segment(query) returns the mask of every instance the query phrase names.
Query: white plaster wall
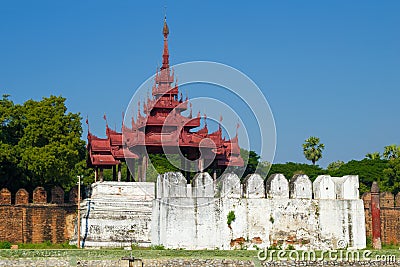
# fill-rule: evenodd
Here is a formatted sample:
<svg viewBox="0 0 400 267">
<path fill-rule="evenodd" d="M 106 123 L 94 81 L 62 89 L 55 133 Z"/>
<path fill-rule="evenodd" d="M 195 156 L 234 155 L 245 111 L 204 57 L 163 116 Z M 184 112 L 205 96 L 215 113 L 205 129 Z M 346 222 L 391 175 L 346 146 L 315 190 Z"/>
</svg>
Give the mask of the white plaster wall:
<svg viewBox="0 0 400 267">
<path fill-rule="evenodd" d="M 92 184 L 92 188 L 91 199 L 101 199 L 120 198 L 132 200 L 153 200 L 155 196 L 155 187 L 154 183 L 148 182 L 118 182 L 107 181 L 103 182 L 97 182 Z"/>
<path fill-rule="evenodd" d="M 92 185 L 92 197 L 81 202 L 81 237 L 84 247 L 125 247 L 135 243 L 145 246 L 151 245 L 151 225 L 153 208 L 152 203 L 154 196 L 154 191 L 155 187 L 154 183 L 138 182 L 99 182 Z M 71 241 L 71 244 L 77 244 L 77 231 L 75 231 L 75 235 Z"/>
<path fill-rule="evenodd" d="M 214 187 L 214 182 L 211 176 L 206 172 L 204 173 L 200 173 L 196 174 L 192 180 L 192 196 L 195 197 L 213 197 L 215 192 Z"/>
<path fill-rule="evenodd" d="M 340 239 L 346 241 L 350 247 L 359 248 L 365 248 L 365 233 L 364 210 L 362 200 L 311 199 L 303 198 L 290 199 L 281 197 L 277 198 L 237 198 L 238 189 L 236 176 L 228 176 L 220 180 L 222 186 L 218 189 L 223 192 L 222 197 L 213 198 L 199 197 L 177 198 L 163 198 L 155 200 L 153 212 L 153 244 L 162 244 L 168 248 L 205 249 L 232 249 L 231 241 L 241 238 L 245 241 L 243 245 L 247 247 L 251 246 L 266 247 L 274 243 L 283 244 L 283 248 L 291 243 L 298 249 L 334 249 Z M 328 194 L 323 190 L 322 197 L 335 197 L 333 178 L 321 176 L 317 184 L 325 190 L 328 185 Z M 234 212 L 236 218 L 228 228 L 227 216 L 230 211 Z M 261 240 L 262 244 L 253 244 L 254 240 Z M 299 181 L 300 185 L 307 185 L 307 181 Z M 280 180 L 275 178 L 271 179 L 273 189 L 273 180 Z M 194 186 L 191 191 L 196 192 Z"/>
<path fill-rule="evenodd" d="M 283 198 L 288 199 L 289 197 L 289 185 L 287 180 L 283 174 L 273 174 L 267 179 L 265 187 L 266 189 L 266 194 L 268 198 L 275 198 L 273 199 Z"/>
<path fill-rule="evenodd" d="M 162 234 L 154 234 L 163 237 L 153 244 L 162 244 L 169 248 L 204 249 L 232 249 L 230 242 L 238 238 L 244 238 L 246 246 L 267 247 L 274 243 L 281 244 L 285 247 L 292 242 L 297 249 L 334 249 L 339 240 L 345 240 L 351 247 L 360 248 L 365 247 L 365 227 L 362 200 L 349 200 L 345 201 L 329 200 L 285 199 L 252 199 L 220 198 L 213 201 L 209 199 L 197 198 L 197 201 L 202 200 L 206 205 L 200 208 L 192 207 L 193 213 L 186 208 L 181 208 L 180 211 L 167 205 L 163 206 L 168 210 L 159 219 Z M 232 223 L 230 229 L 227 224 L 227 216 L 230 211 L 234 211 L 236 219 Z M 262 244 L 251 244 L 254 238 L 262 239 Z M 178 205 L 184 204 L 181 199 L 176 198 L 174 203 Z M 184 240 L 176 237 L 178 235 L 186 236 Z M 184 217 L 183 223 L 177 219 Z M 164 221 L 172 221 L 169 223 L 162 225 Z M 172 216 L 170 215 L 177 212 L 181 214 Z M 152 230 L 159 229 L 155 225 Z M 198 219 L 188 219 L 194 217 Z"/>
<path fill-rule="evenodd" d="M 337 242 L 340 240 L 344 240 L 349 247 L 358 248 L 363 248 L 366 246 L 364 209 L 362 200 L 358 199 L 359 200 L 319 200 L 319 211 L 320 215 L 319 217 L 322 234 L 321 238 L 327 242 L 331 242 L 332 248 L 337 248 Z"/>
<path fill-rule="evenodd" d="M 187 197 L 187 182 L 185 177 L 179 172 L 169 172 L 167 173 L 158 175 L 157 180 L 157 198 L 166 197 Z"/>
<path fill-rule="evenodd" d="M 265 198 L 265 192 L 264 181 L 262 177 L 258 174 L 251 174 L 247 175 L 243 182 L 243 195 L 247 198 Z"/>
<path fill-rule="evenodd" d="M 335 184 L 331 176 L 327 175 L 320 175 L 314 180 L 313 185 L 314 199 L 335 199 L 336 195 Z"/>
<path fill-rule="evenodd" d="M 358 175 L 348 175 L 344 176 L 344 178 L 345 180 L 343 184 L 343 198 L 346 199 L 359 199 L 359 179 Z"/>
<path fill-rule="evenodd" d="M 221 197 L 240 198 L 241 196 L 241 185 L 239 177 L 236 174 L 232 173 L 225 173 L 227 174 L 223 174 L 219 179 L 218 177 L 217 182 L 215 196 L 217 197 Z"/>
<path fill-rule="evenodd" d="M 291 198 L 298 198 L 311 199 L 312 197 L 312 183 L 308 176 L 303 174 L 299 174 L 301 175 L 296 175 L 292 177 L 293 178 L 289 181 L 290 197 Z"/>
<path fill-rule="evenodd" d="M 81 237 L 87 247 L 111 247 L 130 246 L 131 242 L 146 246 L 153 244 L 161 244 L 168 248 L 203 249 L 232 249 L 231 241 L 240 238 L 245 239 L 244 246 L 267 247 L 274 243 L 283 243 L 283 247 L 293 242 L 296 248 L 307 249 L 321 249 L 336 248 L 337 241 L 345 240 L 350 248 L 364 248 L 366 244 L 365 237 L 365 223 L 363 201 L 357 198 L 355 188 L 358 188 L 358 176 L 342 177 L 343 185 L 348 185 L 352 191 L 347 192 L 344 186 L 343 196 L 350 199 L 329 199 L 341 194 L 337 191 L 321 192 L 321 188 L 335 189 L 334 178 L 321 176 L 315 182 L 314 194 L 324 197 L 315 199 L 297 198 L 261 198 L 258 193 L 254 199 L 245 186 L 244 198 L 240 197 L 240 186 L 237 175 L 229 175 L 220 180 L 220 191 L 223 197 L 214 197 L 208 182 L 212 178 L 207 175 L 199 176 L 193 182 L 193 186 L 186 184 L 186 179 L 180 174 L 169 174 L 158 178 L 157 199 L 154 199 L 154 183 L 101 182 L 93 184 L 92 197 L 81 202 Z M 230 211 L 234 212 L 236 218 L 228 228 L 227 216 Z M 255 240 L 261 240 L 261 244 L 251 243 Z M 254 184 L 260 178 L 257 177 L 250 183 Z M 71 243 L 76 243 L 76 236 Z"/>
</svg>

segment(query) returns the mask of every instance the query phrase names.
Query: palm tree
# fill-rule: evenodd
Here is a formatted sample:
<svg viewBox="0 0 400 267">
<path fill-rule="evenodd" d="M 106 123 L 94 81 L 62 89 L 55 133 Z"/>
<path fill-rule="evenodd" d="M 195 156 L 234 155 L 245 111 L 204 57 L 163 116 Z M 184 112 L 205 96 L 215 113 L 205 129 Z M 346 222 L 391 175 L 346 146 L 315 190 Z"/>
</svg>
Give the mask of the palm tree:
<svg viewBox="0 0 400 267">
<path fill-rule="evenodd" d="M 391 144 L 393 145 L 386 146 L 385 145 L 383 154 L 384 158 L 389 160 L 390 159 L 395 159 L 400 157 L 400 145 L 399 145 Z"/>
<path fill-rule="evenodd" d="M 309 137 L 302 146 L 303 146 L 303 152 L 305 156 L 306 159 L 312 161 L 313 165 L 321 158 L 322 158 L 322 151 L 325 147 L 324 144 L 320 143 L 320 139 L 317 137 Z"/>
<path fill-rule="evenodd" d="M 365 158 L 366 157 L 368 159 L 372 160 L 376 160 L 381 159 L 381 156 L 379 152 L 374 152 L 366 154 Z"/>
</svg>

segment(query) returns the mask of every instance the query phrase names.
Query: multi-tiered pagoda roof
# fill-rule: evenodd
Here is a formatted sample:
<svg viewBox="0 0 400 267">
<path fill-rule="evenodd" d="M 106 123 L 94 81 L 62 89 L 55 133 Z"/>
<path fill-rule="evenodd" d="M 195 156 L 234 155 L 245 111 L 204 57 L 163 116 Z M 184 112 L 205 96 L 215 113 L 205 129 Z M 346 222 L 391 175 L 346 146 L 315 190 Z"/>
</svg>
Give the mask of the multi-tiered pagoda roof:
<svg viewBox="0 0 400 267">
<path fill-rule="evenodd" d="M 122 133 L 111 129 L 106 125 L 106 138 L 99 138 L 88 131 L 88 166 L 101 169 L 113 167 L 115 172 L 115 166 L 124 161 L 131 161 L 138 160 L 138 171 L 143 173 L 137 177 L 145 175 L 147 161 L 143 161 L 147 154 L 160 154 L 164 153 L 173 154 L 181 154 L 188 160 L 200 162 L 198 170 L 203 171 L 205 165 L 214 168 L 225 168 L 229 166 L 243 166 L 243 160 L 240 156 L 240 149 L 237 135 L 228 141 L 223 137 L 221 124 L 215 132 L 209 133 L 206 119 L 203 127 L 196 132 L 195 128 L 200 128 L 202 118 L 199 113 L 193 118 L 192 113 L 192 107 L 187 97 L 184 99 L 175 79 L 174 71 L 170 68 L 169 61 L 168 39 L 169 31 L 166 20 L 164 20 L 163 34 L 164 38 L 164 45 L 161 68 L 157 71 L 151 94 L 143 104 L 139 103 L 137 117 L 131 119 L 131 125 L 122 124 Z M 190 114 L 186 116 L 181 113 L 187 110 L 189 105 Z"/>
</svg>

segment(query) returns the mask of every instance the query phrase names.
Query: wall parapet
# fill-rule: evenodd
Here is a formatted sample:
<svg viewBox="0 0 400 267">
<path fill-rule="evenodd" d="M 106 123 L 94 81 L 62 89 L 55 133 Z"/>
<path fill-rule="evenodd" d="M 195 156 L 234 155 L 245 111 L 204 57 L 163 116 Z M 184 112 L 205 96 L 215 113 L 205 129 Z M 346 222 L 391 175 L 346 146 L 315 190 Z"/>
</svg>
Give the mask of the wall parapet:
<svg viewBox="0 0 400 267">
<path fill-rule="evenodd" d="M 360 199 L 359 194 L 359 180 L 358 175 L 348 175 L 341 177 L 332 177 L 328 175 L 319 175 L 312 184 L 308 176 L 303 174 L 294 175 L 289 181 L 283 174 L 271 174 L 265 181 L 259 174 L 250 174 L 241 182 L 239 177 L 233 173 L 224 174 L 215 181 L 211 177 L 208 173 L 202 173 L 196 174 L 190 185 L 186 183 L 186 179 L 181 172 L 170 172 L 159 175 L 157 179 L 156 198 L 183 197 L 199 197 L 234 198 L 258 198 L 281 199 L 320 199 L 345 200 Z M 392 201 L 394 204 L 394 196 Z"/>
<path fill-rule="evenodd" d="M 225 174 L 214 181 L 208 173 L 197 174 L 191 184 L 186 184 L 186 178 L 180 173 L 166 173 L 158 177 L 156 198 L 153 202 L 151 233 L 152 245 L 163 245 L 167 248 L 202 249 L 217 249 L 258 248 L 267 247 L 272 245 L 283 246 L 293 245 L 297 249 L 336 249 L 343 243 L 352 248 L 362 248 L 366 246 L 364 209 L 363 201 L 357 197 L 358 190 L 358 176 L 347 176 L 341 177 L 319 176 L 313 185 L 307 175 L 296 175 L 289 181 L 281 174 L 274 174 L 264 181 L 261 176 L 254 174 L 247 176 L 242 183 L 237 175 L 233 173 Z"/>
<path fill-rule="evenodd" d="M 66 204 L 77 204 L 77 188 L 76 186 L 71 189 L 69 193 L 69 201 L 65 203 L 64 200 L 64 191 L 60 186 L 56 186 L 51 189 L 50 199 L 48 198 L 47 191 L 42 187 L 37 187 L 33 190 L 31 199 L 29 192 L 24 189 L 25 188 L 20 188 L 15 194 L 15 199 L 13 204 L 12 201 L 12 195 L 10 191 L 6 188 L 0 189 L 0 205 L 26 205 L 31 204 L 40 205 L 53 204 L 57 205 Z M 32 201 L 30 203 L 30 198 Z"/>
</svg>

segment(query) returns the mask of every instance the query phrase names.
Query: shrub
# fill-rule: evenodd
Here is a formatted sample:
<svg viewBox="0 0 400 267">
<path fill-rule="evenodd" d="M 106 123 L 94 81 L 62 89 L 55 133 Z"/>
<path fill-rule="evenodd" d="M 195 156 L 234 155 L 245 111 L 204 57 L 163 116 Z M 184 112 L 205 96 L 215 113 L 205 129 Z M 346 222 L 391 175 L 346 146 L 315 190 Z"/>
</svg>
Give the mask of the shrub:
<svg viewBox="0 0 400 267">
<path fill-rule="evenodd" d="M 229 211 L 228 215 L 227 216 L 227 223 L 230 228 L 231 223 L 236 219 L 234 211 Z"/>
<path fill-rule="evenodd" d="M 11 247 L 11 243 L 7 241 L 3 241 L 1 242 L 0 243 L 0 249 L 10 249 Z"/>
<path fill-rule="evenodd" d="M 160 244 L 162 245 L 152 245 L 151 248 L 153 250 L 165 250 L 165 249 L 164 245 Z"/>
</svg>

